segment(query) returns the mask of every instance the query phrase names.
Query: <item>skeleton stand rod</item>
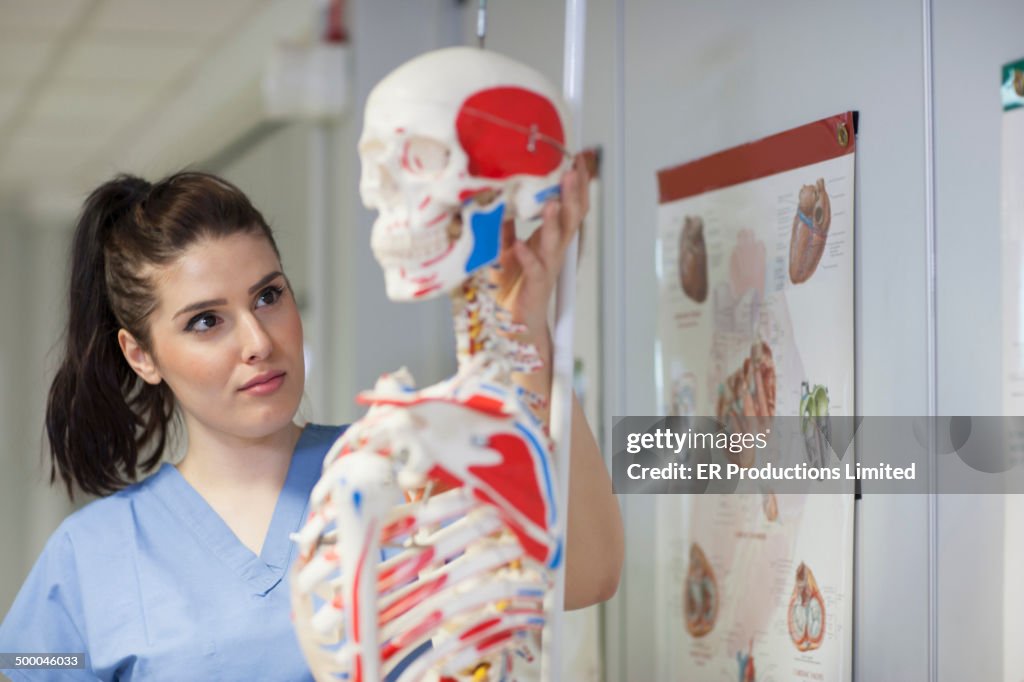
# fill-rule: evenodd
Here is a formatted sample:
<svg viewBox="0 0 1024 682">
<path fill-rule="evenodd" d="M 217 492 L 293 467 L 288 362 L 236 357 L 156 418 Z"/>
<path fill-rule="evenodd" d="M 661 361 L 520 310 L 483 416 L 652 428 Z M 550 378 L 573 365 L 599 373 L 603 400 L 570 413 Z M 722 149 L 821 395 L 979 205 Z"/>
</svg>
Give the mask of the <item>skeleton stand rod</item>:
<svg viewBox="0 0 1024 682">
<path fill-rule="evenodd" d="M 556 445 L 556 458 L 559 475 L 558 517 L 563 524 L 564 536 L 567 540 L 573 377 L 573 331 L 578 235 L 571 242 L 557 286 L 555 322 L 553 337 L 553 363 L 550 423 L 551 433 Z M 566 19 L 563 73 L 563 93 L 572 121 L 573 139 L 569 141 L 572 149 L 579 149 L 582 137 L 582 87 L 585 39 L 585 0 L 566 0 Z M 549 624 L 545 631 L 544 652 L 542 659 L 542 679 L 549 682 L 561 679 L 566 555 L 557 571 Z"/>
<path fill-rule="evenodd" d="M 477 16 L 477 31 L 478 47 L 482 49 L 485 47 L 487 0 L 479 0 Z"/>
</svg>

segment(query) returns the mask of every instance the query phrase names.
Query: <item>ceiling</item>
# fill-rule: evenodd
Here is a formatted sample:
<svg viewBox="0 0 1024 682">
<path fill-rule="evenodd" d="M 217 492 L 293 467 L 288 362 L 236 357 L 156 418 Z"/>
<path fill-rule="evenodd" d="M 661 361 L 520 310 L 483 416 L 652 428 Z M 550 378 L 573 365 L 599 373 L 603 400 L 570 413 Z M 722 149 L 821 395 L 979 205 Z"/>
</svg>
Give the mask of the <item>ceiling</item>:
<svg viewBox="0 0 1024 682">
<path fill-rule="evenodd" d="M 201 160 L 246 131 L 260 118 L 259 77 L 272 45 L 309 29 L 313 19 L 312 0 L 0 0 L 0 198 L 78 193 L 118 171 L 163 173 L 176 165 Z"/>
</svg>

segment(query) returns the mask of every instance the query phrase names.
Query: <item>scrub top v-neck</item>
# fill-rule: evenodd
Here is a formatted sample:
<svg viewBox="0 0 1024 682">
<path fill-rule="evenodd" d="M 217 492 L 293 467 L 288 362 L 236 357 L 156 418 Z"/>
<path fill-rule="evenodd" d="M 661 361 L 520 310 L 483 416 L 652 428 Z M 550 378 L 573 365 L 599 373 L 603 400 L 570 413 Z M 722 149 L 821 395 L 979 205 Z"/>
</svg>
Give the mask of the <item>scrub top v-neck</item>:
<svg viewBox="0 0 1024 682">
<path fill-rule="evenodd" d="M 145 481 L 91 504 L 66 519 L 50 539 L 0 628 L 0 651 L 32 653 L 87 653 L 87 670 L 45 674 L 40 671 L 7 671 L 13 679 L 179 680 L 184 679 L 311 680 L 291 625 L 287 572 L 296 551 L 288 535 L 299 529 L 307 512 L 308 495 L 319 476 L 324 455 L 343 429 L 311 425 L 302 430 L 259 557 L 243 544 L 221 518 L 175 468 L 166 464 Z"/>
</svg>

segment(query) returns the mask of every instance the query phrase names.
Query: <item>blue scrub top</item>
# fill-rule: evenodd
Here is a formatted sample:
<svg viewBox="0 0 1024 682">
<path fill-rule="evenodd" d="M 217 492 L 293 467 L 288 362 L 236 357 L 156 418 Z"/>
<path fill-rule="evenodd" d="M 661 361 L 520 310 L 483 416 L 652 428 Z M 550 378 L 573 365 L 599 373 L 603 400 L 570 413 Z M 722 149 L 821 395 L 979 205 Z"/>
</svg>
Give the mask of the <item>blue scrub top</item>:
<svg viewBox="0 0 1024 682">
<path fill-rule="evenodd" d="M 284 578 L 296 552 L 288 534 L 298 530 L 306 516 L 309 495 L 320 474 L 326 451 L 345 428 L 310 425 L 305 428 L 298 442 L 259 557 L 246 548 L 198 492 L 168 463 L 144 481 L 90 504 L 66 519 L 51 537 L 0 627 L 0 653 L 86 653 L 86 670 L 5 670 L 13 680 L 89 679 L 118 680 L 312 680 L 291 625 L 289 584 Z"/>
</svg>

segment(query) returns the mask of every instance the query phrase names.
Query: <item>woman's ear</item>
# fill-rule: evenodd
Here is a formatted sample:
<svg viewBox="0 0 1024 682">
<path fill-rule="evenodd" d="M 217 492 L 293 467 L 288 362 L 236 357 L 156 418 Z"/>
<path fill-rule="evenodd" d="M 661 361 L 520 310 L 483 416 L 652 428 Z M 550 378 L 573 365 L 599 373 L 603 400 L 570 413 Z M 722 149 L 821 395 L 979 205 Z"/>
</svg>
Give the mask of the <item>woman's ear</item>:
<svg viewBox="0 0 1024 682">
<path fill-rule="evenodd" d="M 127 362 L 140 378 L 147 383 L 153 385 L 159 384 L 162 380 L 160 373 L 156 366 L 151 354 L 142 347 L 131 333 L 122 328 L 118 332 L 118 341 L 123 354 Z"/>
</svg>

